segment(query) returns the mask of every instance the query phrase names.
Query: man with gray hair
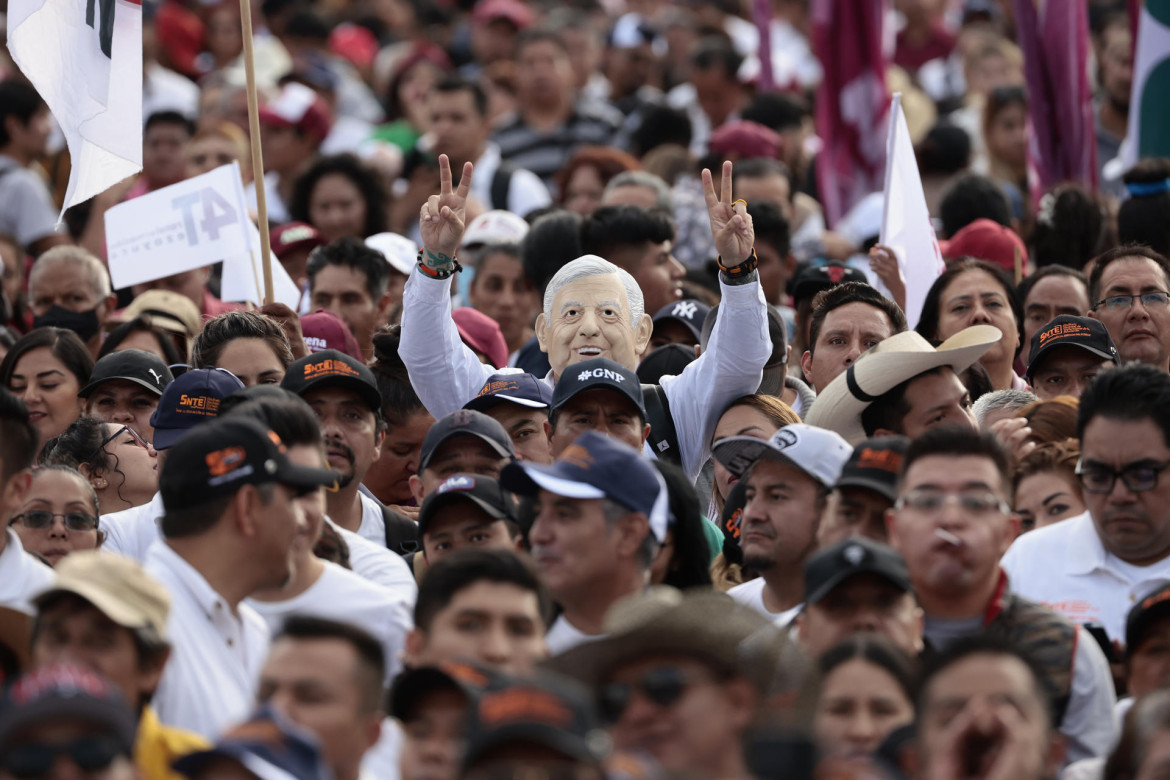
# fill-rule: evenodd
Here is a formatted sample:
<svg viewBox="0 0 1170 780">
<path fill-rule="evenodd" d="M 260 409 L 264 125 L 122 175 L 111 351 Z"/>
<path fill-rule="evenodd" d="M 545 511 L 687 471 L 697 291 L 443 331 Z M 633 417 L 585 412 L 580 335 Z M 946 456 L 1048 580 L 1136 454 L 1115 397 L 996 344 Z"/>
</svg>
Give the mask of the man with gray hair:
<svg viewBox="0 0 1170 780">
<path fill-rule="evenodd" d="M 721 260 L 722 315 L 718 320 L 706 352 L 679 375 L 664 377 L 660 385 L 645 388 L 652 429 L 646 452 L 680 463 L 693 481 L 709 454 L 710 439 L 719 416 L 730 402 L 757 389 L 770 353 L 766 306 L 758 281 L 752 224 L 743 201 L 732 202 L 731 164 L 724 163 L 721 195 L 717 197 L 709 170 L 702 174 L 710 221 Z M 461 268 L 454 257 L 463 233 L 465 204 L 471 185 L 473 166 L 466 163 L 457 189 L 453 189 L 450 165 L 445 155 L 440 157 L 441 192 L 421 207 L 420 226 L 424 245 L 417 271 L 411 275 L 403 299 L 401 354 L 419 398 L 436 418 L 462 407 L 497 369 L 481 364 L 473 352 L 463 345 L 451 317 L 450 278 Z M 535 330 L 541 349 L 548 354 L 552 371 L 543 379 L 551 387 L 571 364 L 603 356 L 633 370 L 649 345 L 652 327 L 638 283 L 629 273 L 599 257 L 586 255 L 563 266 L 549 282 Z M 661 429 L 673 426 L 675 437 Z"/>
<path fill-rule="evenodd" d="M 634 205 L 645 209 L 657 211 L 669 216 L 673 214 L 673 200 L 669 186 L 661 177 L 647 171 L 636 171 L 620 172 L 606 184 L 602 199 L 602 206 Z"/>
<path fill-rule="evenodd" d="M 1001 420 L 1011 418 L 1021 409 L 1041 399 L 1029 390 L 1009 389 L 994 391 L 981 396 L 973 403 L 972 412 L 980 430 L 991 430 L 993 425 Z"/>
<path fill-rule="evenodd" d="M 34 319 L 34 327 L 56 326 L 75 331 L 96 358 L 103 336 L 103 326 L 116 308 L 116 297 L 112 292 L 107 270 L 99 259 L 81 247 L 73 246 L 60 246 L 48 250 L 37 259 L 29 274 L 29 300 Z"/>
</svg>

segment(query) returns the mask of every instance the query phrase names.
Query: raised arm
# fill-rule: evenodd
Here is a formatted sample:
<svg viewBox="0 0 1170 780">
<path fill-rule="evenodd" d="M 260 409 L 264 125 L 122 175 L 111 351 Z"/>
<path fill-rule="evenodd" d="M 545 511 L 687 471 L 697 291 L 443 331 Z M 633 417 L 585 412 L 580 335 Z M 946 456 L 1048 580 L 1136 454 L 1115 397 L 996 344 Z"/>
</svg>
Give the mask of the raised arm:
<svg viewBox="0 0 1170 780">
<path fill-rule="evenodd" d="M 416 393 L 430 413 L 437 418 L 456 410 L 476 395 L 494 369 L 480 362 L 473 351 L 463 343 L 451 315 L 451 278 L 459 269 L 456 256 L 465 228 L 465 209 L 473 172 L 473 163 L 466 162 L 457 188 L 453 190 L 450 164 L 446 154 L 439 157 L 440 175 L 440 194 L 430 196 L 419 212 L 423 248 L 419 264 L 408 280 L 403 296 L 402 329 L 399 351 Z"/>
<path fill-rule="evenodd" d="M 766 303 L 759 282 L 754 251 L 754 228 L 744 200 L 732 201 L 732 162 L 724 162 L 720 196 L 716 196 L 710 171 L 703 170 L 703 183 L 715 245 L 720 257 L 722 298 L 714 330 L 704 353 L 677 377 L 664 377 L 662 381 L 678 434 L 683 467 L 689 478 L 695 478 L 710 454 L 710 440 L 722 411 L 734 400 L 757 390 L 762 378 L 763 367 L 772 351 L 768 334 Z"/>
</svg>

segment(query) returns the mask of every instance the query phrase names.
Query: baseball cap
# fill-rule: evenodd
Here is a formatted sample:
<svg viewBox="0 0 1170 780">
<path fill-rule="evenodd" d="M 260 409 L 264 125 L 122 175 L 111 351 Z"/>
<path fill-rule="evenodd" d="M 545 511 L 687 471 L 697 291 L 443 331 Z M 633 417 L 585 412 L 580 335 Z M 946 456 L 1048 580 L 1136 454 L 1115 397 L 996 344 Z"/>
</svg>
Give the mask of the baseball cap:
<svg viewBox="0 0 1170 780">
<path fill-rule="evenodd" d="M 897 498 L 896 481 L 901 468 L 903 458 L 909 445 L 909 438 L 902 436 L 885 436 L 864 440 L 854 447 L 853 452 L 842 468 L 840 476 L 833 488 L 838 489 L 848 487 L 858 487 L 872 490 L 894 502 Z"/>
<path fill-rule="evenodd" d="M 152 289 L 139 294 L 121 313 L 120 322 L 127 322 L 143 314 L 150 316 L 152 324 L 164 330 L 181 335 L 189 339 L 197 335 L 203 326 L 200 310 L 192 300 L 181 294 L 165 290 Z"/>
<path fill-rule="evenodd" d="M 423 500 L 418 517 L 418 532 L 420 537 L 426 533 L 429 525 L 441 508 L 462 501 L 470 502 L 481 509 L 494 519 L 517 522 L 518 511 L 515 502 L 510 494 L 502 489 L 499 482 L 495 479 L 481 475 L 457 474 L 446 479 L 429 495 Z"/>
<path fill-rule="evenodd" d="M 1033 335 L 1030 346 L 1030 359 L 1025 376 L 1026 380 L 1030 382 L 1047 354 L 1060 347 L 1076 347 L 1116 364 L 1119 360 L 1118 352 L 1107 329 L 1100 321 L 1091 318 L 1060 314 Z"/>
<path fill-rule="evenodd" d="M 393 269 L 402 274 L 409 276 L 414 269 L 418 261 L 417 255 L 418 247 L 414 241 L 395 233 L 385 232 L 372 235 L 365 239 L 366 246 L 382 254 Z"/>
<path fill-rule="evenodd" d="M 636 373 L 613 361 L 606 358 L 595 358 L 572 364 L 564 369 L 553 390 L 552 410 L 559 409 L 566 403 L 581 392 L 600 387 L 614 390 L 628 398 L 635 406 L 644 421 L 647 417 L 640 380 Z"/>
<path fill-rule="evenodd" d="M 130 756 L 133 749 L 136 733 L 136 718 L 129 706 L 110 682 L 88 669 L 68 664 L 54 664 L 30 671 L 15 679 L 0 702 L 0 752 L 7 754 L 8 761 L 12 761 L 22 742 L 13 739 L 15 735 L 37 724 L 64 721 L 82 721 L 99 728 L 114 740 L 120 754 Z"/>
<path fill-rule="evenodd" d="M 551 409 L 553 395 L 552 390 L 547 384 L 531 374 L 525 373 L 499 373 L 490 376 L 475 398 L 465 404 L 463 408 L 484 412 L 502 402 L 509 402 L 532 408 L 542 408 Z"/>
<path fill-rule="evenodd" d="M 462 307 L 451 313 L 461 339 L 473 349 L 487 356 L 495 368 L 505 367 L 508 362 L 508 349 L 500 328 L 497 322 L 483 313 L 469 307 Z"/>
<path fill-rule="evenodd" d="M 282 127 L 293 127 L 322 141 L 329 133 L 333 119 L 328 105 L 311 87 L 295 82 L 291 82 L 284 85 L 277 97 L 259 108 L 259 120 L 267 124 Z"/>
<path fill-rule="evenodd" d="M 432 666 L 423 666 L 405 669 L 394 681 L 388 697 L 389 715 L 404 723 L 413 719 L 419 700 L 433 692 L 444 689 L 454 690 L 467 696 L 470 704 L 492 681 L 497 679 L 497 674 L 470 664 L 446 661 Z"/>
<path fill-rule="evenodd" d="M 420 450 L 419 471 L 425 470 L 434 454 L 443 443 L 456 436 L 471 435 L 488 445 L 502 458 L 514 458 L 514 448 L 510 436 L 500 423 L 482 412 L 466 409 L 461 409 L 441 417 L 428 430 Z"/>
<path fill-rule="evenodd" d="M 632 511 L 644 514 L 649 518 L 650 530 L 659 542 L 664 541 L 668 524 L 668 493 L 664 482 L 656 469 L 635 450 L 623 443 L 592 430 L 583 433 L 550 465 L 541 465 L 524 462 L 509 463 L 500 473 L 500 484 L 520 496 L 536 496 L 542 489 L 564 497 L 580 499 L 610 499 Z"/>
<path fill-rule="evenodd" d="M 79 397 L 88 398 L 98 386 L 105 382 L 116 380 L 128 381 L 161 396 L 165 388 L 173 379 L 172 373 L 163 360 L 153 353 L 136 349 L 128 349 L 110 353 L 99 359 L 94 366 L 89 383 L 78 392 Z"/>
<path fill-rule="evenodd" d="M 530 226 L 524 219 L 508 211 L 496 209 L 487 211 L 472 220 L 464 234 L 461 245 L 464 249 L 480 245 L 504 243 L 519 244 L 527 234 Z"/>
<path fill-rule="evenodd" d="M 486 23 L 498 20 L 508 21 L 519 30 L 524 29 L 532 24 L 534 19 L 532 11 L 526 5 L 518 0 L 481 0 L 475 7 L 473 14 L 473 21 L 480 23 Z"/>
<path fill-rule="evenodd" d="M 782 143 L 780 136 L 773 130 L 761 124 L 748 120 L 739 120 L 725 123 L 711 133 L 708 146 L 710 152 L 723 158 L 734 153 L 741 158 L 761 158 L 778 159 Z"/>
<path fill-rule="evenodd" d="M 1126 620 L 1125 639 L 1127 655 L 1135 650 L 1147 631 L 1155 621 L 1170 615 L 1170 585 L 1163 585 L 1150 592 L 1143 598 L 1137 601 L 1129 611 Z"/>
<path fill-rule="evenodd" d="M 845 282 L 854 281 L 868 283 L 868 279 L 861 270 L 839 263 L 832 262 L 821 264 L 809 264 L 800 269 L 790 282 L 789 290 L 794 302 L 815 297 L 817 293 Z"/>
<path fill-rule="evenodd" d="M 339 351 L 360 362 L 362 355 L 360 345 L 344 321 L 334 313 L 323 309 L 319 309 L 312 313 L 301 316 L 300 320 L 302 332 L 306 345 L 311 353 L 316 353 L 331 349 Z"/>
<path fill-rule="evenodd" d="M 1026 269 L 1028 262 L 1027 248 L 1020 236 L 1011 229 L 989 219 L 981 218 L 970 223 L 955 233 L 949 240 L 940 242 L 940 250 L 946 260 L 953 260 L 967 256 L 987 261 L 1009 272 L 1014 272 L 1017 253 L 1020 259 L 1021 269 Z"/>
<path fill-rule="evenodd" d="M 302 222 L 289 222 L 273 228 L 270 232 L 270 244 L 272 253 L 279 259 L 291 252 L 300 249 L 311 250 L 325 243 L 316 228 L 309 224 Z"/>
<path fill-rule="evenodd" d="M 335 483 L 336 475 L 328 470 L 297 466 L 288 459 L 286 449 L 277 434 L 254 420 L 240 415 L 231 415 L 197 427 L 179 440 L 169 452 L 159 474 L 159 489 L 165 511 L 184 505 L 204 503 L 233 494 L 241 485 L 275 483 L 287 485 L 300 494 Z"/>
<path fill-rule="evenodd" d="M 757 462 L 765 459 L 785 463 L 803 471 L 826 488 L 830 488 L 837 482 L 843 466 L 849 458 L 853 448 L 839 435 L 832 431 L 801 423 L 795 423 L 783 427 L 767 440 L 746 436 L 735 436 L 722 439 L 713 446 L 713 455 L 733 476 L 740 478 Z"/>
<path fill-rule="evenodd" d="M 703 325 L 709 311 L 710 307 L 700 301 L 693 299 L 684 299 L 666 305 L 657 311 L 652 318 L 654 325 L 666 321 L 676 321 L 687 327 L 693 335 L 696 344 L 700 342 Z"/>
<path fill-rule="evenodd" d="M 359 68 L 365 68 L 372 65 L 378 54 L 380 46 L 377 39 L 369 29 L 359 24 L 345 22 L 336 26 L 329 35 L 329 48 L 331 53 L 348 61 Z"/>
<path fill-rule="evenodd" d="M 324 763 L 315 736 L 279 716 L 272 709 L 265 707 L 256 712 L 245 722 L 225 732 L 212 748 L 183 756 L 174 762 L 173 769 L 184 775 L 194 775 L 215 760 L 227 758 L 235 761 L 261 780 L 328 780 L 334 776 Z"/>
<path fill-rule="evenodd" d="M 330 348 L 309 355 L 294 362 L 288 367 L 280 385 L 302 397 L 307 393 L 325 387 L 339 387 L 356 392 L 375 413 L 381 409 L 382 399 L 375 379 L 369 368 L 359 360 L 336 349 Z"/>
<path fill-rule="evenodd" d="M 502 679 L 490 686 L 476 698 L 471 709 L 463 766 L 466 770 L 493 751 L 510 744 L 535 744 L 575 760 L 598 767 L 608 751 L 609 743 L 592 709 L 588 693 L 575 682 L 544 672 L 522 679 Z"/>
<path fill-rule="evenodd" d="M 663 376 L 678 376 L 691 363 L 696 360 L 694 348 L 686 345 L 673 343 L 666 344 L 651 351 L 639 363 L 636 374 L 640 382 L 646 384 L 658 384 Z"/>
<path fill-rule="evenodd" d="M 227 369 L 209 368 L 189 369 L 167 385 L 150 420 L 154 433 L 153 447 L 157 450 L 169 448 L 174 444 L 190 429 L 216 416 L 221 400 L 245 385 Z"/>
<path fill-rule="evenodd" d="M 905 592 L 911 592 L 913 588 L 905 562 L 899 554 L 888 546 L 864 537 L 853 537 L 837 543 L 814 554 L 805 565 L 805 604 L 816 604 L 847 579 L 859 574 L 871 574 L 878 575 Z"/>
<path fill-rule="evenodd" d="M 58 596 L 64 594 L 73 594 L 88 602 L 115 624 L 131 630 L 148 629 L 161 639 L 167 639 L 167 622 L 171 600 L 167 589 L 133 559 L 116 553 L 93 551 L 79 551 L 70 554 L 60 561 L 54 571 L 56 577 L 53 585 L 35 597 L 34 604 L 40 609 Z"/>
</svg>

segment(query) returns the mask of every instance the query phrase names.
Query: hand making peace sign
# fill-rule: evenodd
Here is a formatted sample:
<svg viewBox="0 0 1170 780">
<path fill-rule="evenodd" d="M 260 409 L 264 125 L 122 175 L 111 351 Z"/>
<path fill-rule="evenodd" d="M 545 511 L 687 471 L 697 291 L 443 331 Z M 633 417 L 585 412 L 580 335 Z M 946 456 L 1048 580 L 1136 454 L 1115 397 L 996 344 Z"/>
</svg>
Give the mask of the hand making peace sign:
<svg viewBox="0 0 1170 780">
<path fill-rule="evenodd" d="M 732 201 L 732 163 L 726 160 L 723 164 L 721 185 L 722 197 L 716 198 L 711 172 L 707 169 L 702 170 L 702 180 L 715 246 L 724 266 L 731 267 L 738 265 L 750 257 L 754 244 L 754 229 L 751 216 L 747 214 L 745 201 Z"/>
<path fill-rule="evenodd" d="M 429 267 L 434 267 L 432 254 L 449 260 L 454 257 L 459 248 L 465 229 L 465 209 L 472 179 L 473 163 L 465 163 L 457 189 L 452 192 L 452 174 L 448 155 L 439 155 L 440 193 L 429 197 L 420 210 L 420 231 L 425 250 L 423 260 Z"/>
</svg>

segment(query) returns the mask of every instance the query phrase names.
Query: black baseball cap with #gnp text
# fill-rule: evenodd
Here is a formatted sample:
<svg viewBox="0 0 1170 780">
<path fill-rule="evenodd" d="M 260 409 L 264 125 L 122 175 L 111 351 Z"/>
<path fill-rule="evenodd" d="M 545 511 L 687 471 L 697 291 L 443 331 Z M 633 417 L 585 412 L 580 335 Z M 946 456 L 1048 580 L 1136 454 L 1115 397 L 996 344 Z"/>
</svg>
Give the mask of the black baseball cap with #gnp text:
<svg viewBox="0 0 1170 780">
<path fill-rule="evenodd" d="M 459 409 L 440 418 L 429 428 L 421 446 L 418 470 L 422 471 L 429 467 L 432 458 L 441 445 L 454 437 L 467 435 L 475 437 L 489 446 L 502 458 L 514 458 L 514 447 L 510 436 L 500 423 L 493 418 L 481 412 L 468 409 Z"/>
<path fill-rule="evenodd" d="M 286 371 L 281 386 L 303 397 L 307 393 L 323 387 L 340 387 L 357 393 L 374 412 L 380 411 L 382 403 L 381 395 L 372 372 L 360 361 L 336 349 L 327 349 L 309 355 L 293 362 Z"/>
<path fill-rule="evenodd" d="M 251 419 L 233 415 L 206 423 L 191 431 L 170 449 L 161 469 L 159 487 L 165 511 L 181 506 L 204 503 L 232 494 L 244 485 L 274 483 L 287 485 L 299 495 L 335 483 L 336 475 L 331 471 L 294 465 L 288 458 L 285 447 L 276 433 Z"/>
<path fill-rule="evenodd" d="M 635 372 L 607 358 L 596 358 L 576 363 L 565 367 L 553 390 L 552 409 L 559 409 L 575 396 L 585 391 L 600 388 L 611 389 L 627 397 L 634 405 L 643 419 L 647 418 L 640 380 Z"/>
<path fill-rule="evenodd" d="M 166 387 L 174 378 L 172 373 L 163 360 L 153 353 L 136 349 L 127 349 L 108 354 L 97 361 L 91 374 L 88 384 L 77 393 L 79 397 L 87 398 L 103 383 L 117 380 L 130 382 L 160 396 Z"/>
</svg>

